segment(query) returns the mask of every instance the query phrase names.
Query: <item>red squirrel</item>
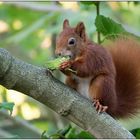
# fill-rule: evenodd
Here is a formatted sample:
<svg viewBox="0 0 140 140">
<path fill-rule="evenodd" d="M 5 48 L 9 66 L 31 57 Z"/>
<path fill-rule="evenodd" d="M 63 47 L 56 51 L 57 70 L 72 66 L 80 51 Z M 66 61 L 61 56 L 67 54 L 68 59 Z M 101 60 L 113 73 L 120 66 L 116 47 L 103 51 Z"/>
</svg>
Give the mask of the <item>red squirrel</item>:
<svg viewBox="0 0 140 140">
<path fill-rule="evenodd" d="M 78 23 L 76 27 L 70 27 L 69 22 L 66 18 L 63 23 L 63 28 L 62 32 L 58 36 L 56 42 L 56 49 L 55 51 L 56 55 L 65 56 L 69 56 L 71 60 L 61 63 L 60 70 L 67 76 L 66 80 L 66 84 L 74 89 L 84 96 L 92 101 L 98 112 L 105 112 L 109 113 L 112 117 L 117 118 L 123 118 L 130 117 L 138 112 L 138 110 L 140 107 L 140 62 L 140 44 L 136 40 L 128 38 L 122 38 L 118 39 L 110 44 L 109 46 L 105 47 L 95 43 L 88 38 L 85 30 L 85 26 L 83 22 Z M 70 68 L 75 71 L 76 73 L 71 72 L 66 69 Z"/>
</svg>

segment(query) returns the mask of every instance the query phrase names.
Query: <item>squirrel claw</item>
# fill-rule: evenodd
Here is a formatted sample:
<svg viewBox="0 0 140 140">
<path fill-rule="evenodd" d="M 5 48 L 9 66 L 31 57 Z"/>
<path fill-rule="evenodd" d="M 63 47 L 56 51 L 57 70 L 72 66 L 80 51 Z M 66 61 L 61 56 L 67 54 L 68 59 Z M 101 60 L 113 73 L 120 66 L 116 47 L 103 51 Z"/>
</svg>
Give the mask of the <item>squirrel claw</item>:
<svg viewBox="0 0 140 140">
<path fill-rule="evenodd" d="M 64 62 L 60 65 L 59 69 L 60 67 L 60 70 L 64 70 L 70 67 L 71 65 L 72 64 L 68 61 Z"/>
<path fill-rule="evenodd" d="M 93 102 L 93 106 L 95 107 L 98 114 L 103 112 L 107 112 L 106 111 L 108 108 L 108 106 L 105 106 L 101 105 L 98 99 L 94 99 Z"/>
</svg>

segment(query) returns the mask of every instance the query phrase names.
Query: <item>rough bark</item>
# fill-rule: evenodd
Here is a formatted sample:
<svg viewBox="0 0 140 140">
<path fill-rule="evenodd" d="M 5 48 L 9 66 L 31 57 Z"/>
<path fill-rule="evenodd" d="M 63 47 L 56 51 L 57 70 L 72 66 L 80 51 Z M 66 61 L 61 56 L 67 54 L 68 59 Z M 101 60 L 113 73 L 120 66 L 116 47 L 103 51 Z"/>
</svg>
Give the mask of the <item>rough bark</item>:
<svg viewBox="0 0 140 140">
<path fill-rule="evenodd" d="M 108 114 L 104 113 L 99 115 L 96 111 L 91 102 L 81 96 L 75 91 L 53 77 L 51 73 L 44 68 L 39 67 L 29 64 L 18 59 L 12 56 L 9 52 L 4 49 L 0 48 L 0 84 L 4 86 L 8 89 L 13 89 L 21 92 L 29 96 L 46 105 L 56 112 L 70 120 L 82 128 L 88 131 L 96 137 L 99 138 L 134 138 L 132 134 L 131 134 L 116 121 L 111 117 Z"/>
</svg>

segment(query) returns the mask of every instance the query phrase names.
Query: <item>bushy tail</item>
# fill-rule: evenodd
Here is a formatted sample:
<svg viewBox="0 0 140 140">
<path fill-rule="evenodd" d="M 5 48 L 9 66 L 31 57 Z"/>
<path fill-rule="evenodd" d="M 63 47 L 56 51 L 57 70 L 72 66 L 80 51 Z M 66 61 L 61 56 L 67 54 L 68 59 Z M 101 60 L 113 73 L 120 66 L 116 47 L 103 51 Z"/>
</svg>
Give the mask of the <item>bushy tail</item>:
<svg viewBox="0 0 140 140">
<path fill-rule="evenodd" d="M 140 109 L 140 43 L 138 43 L 138 41 L 131 39 L 118 39 L 111 45 L 110 45 L 109 49 L 112 55 L 113 59 L 116 69 L 117 74 L 116 79 L 116 87 L 118 102 L 117 110 L 115 115 L 117 118 L 122 117 L 120 118 L 126 117 L 124 118 L 129 117 L 136 114 Z"/>
</svg>

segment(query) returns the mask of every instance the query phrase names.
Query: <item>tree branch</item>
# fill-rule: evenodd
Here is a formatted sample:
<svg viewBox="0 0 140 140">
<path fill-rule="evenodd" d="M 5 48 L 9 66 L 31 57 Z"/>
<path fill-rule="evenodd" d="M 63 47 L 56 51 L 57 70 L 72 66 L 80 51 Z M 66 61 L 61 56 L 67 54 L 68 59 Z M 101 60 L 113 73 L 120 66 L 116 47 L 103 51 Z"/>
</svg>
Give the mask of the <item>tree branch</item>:
<svg viewBox="0 0 140 140">
<path fill-rule="evenodd" d="M 12 56 L 9 52 L 4 49 L 0 48 L 0 84 L 4 86 L 9 89 L 13 89 L 21 92 L 29 96 L 46 105 L 61 115 L 65 117 L 73 122 L 82 128 L 88 131 L 96 137 L 99 138 L 134 138 L 132 134 L 131 134 L 116 121 L 111 117 L 105 113 L 99 115 L 96 111 L 91 102 L 86 99 L 78 94 L 76 91 L 68 87 L 61 82 L 54 78 L 49 71 L 46 71 L 46 68 L 37 67 L 22 61 Z"/>
<path fill-rule="evenodd" d="M 69 10 L 70 12 L 70 9 L 67 10 L 56 5 L 53 5 L 41 4 L 33 2 L 26 2 L 20 1 L 22 2 L 18 1 L 19 2 L 13 1 L 4 1 L 5 4 L 9 4 L 19 7 L 25 8 L 36 11 L 49 12 L 49 11 L 56 12 L 64 12 Z"/>
</svg>

